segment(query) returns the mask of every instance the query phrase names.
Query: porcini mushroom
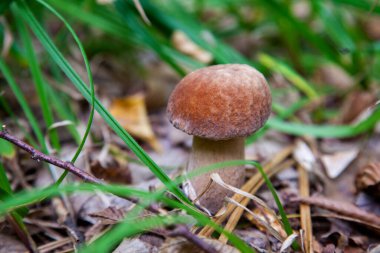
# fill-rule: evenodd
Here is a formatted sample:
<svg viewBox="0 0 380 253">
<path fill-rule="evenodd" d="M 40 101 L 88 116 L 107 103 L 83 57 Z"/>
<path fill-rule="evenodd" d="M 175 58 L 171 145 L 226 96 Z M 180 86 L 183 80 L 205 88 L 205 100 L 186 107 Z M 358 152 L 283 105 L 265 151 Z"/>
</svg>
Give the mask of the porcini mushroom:
<svg viewBox="0 0 380 253">
<path fill-rule="evenodd" d="M 271 94 L 264 76 L 254 68 L 243 64 L 226 64 L 207 67 L 195 71 L 189 74 L 181 80 L 172 93 L 169 99 L 167 111 L 170 122 L 177 128 L 193 136 L 193 144 L 191 154 L 187 166 L 187 172 L 215 163 L 231 160 L 244 160 L 244 138 L 261 128 L 269 117 L 271 110 Z M 211 214 L 215 214 L 222 206 L 226 196 L 231 196 L 232 192 L 215 184 L 209 185 L 211 172 L 196 177 L 190 180 L 190 184 L 193 194 L 189 196 L 193 201 L 202 194 L 198 200 L 200 205 L 208 210 Z M 245 171 L 243 166 L 224 168 L 216 171 L 226 183 L 236 187 L 241 187 L 244 182 Z"/>
</svg>

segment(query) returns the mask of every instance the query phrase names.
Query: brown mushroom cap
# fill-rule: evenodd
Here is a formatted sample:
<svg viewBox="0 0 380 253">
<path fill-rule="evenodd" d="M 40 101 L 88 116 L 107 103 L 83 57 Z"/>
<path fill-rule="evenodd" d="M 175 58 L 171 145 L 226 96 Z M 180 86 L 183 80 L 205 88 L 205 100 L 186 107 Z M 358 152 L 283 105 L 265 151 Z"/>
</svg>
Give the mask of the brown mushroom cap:
<svg viewBox="0 0 380 253">
<path fill-rule="evenodd" d="M 239 137 L 248 136 L 262 127 L 270 115 L 271 109 L 271 94 L 264 76 L 254 68 L 243 64 L 226 64 L 211 66 L 197 70 L 189 74 L 181 80 L 172 93 L 169 99 L 167 111 L 170 122 L 177 128 L 189 134 L 213 140 L 224 140 Z"/>
</svg>

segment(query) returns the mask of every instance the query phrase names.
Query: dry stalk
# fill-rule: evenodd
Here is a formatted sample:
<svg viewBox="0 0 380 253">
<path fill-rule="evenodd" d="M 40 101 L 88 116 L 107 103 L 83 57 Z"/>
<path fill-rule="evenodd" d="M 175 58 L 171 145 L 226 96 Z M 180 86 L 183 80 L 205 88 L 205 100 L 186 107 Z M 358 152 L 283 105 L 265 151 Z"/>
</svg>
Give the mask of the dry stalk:
<svg viewBox="0 0 380 253">
<path fill-rule="evenodd" d="M 305 244 L 304 242 L 305 249 L 304 249 L 306 253 L 312 253 L 313 251 L 313 243 L 312 226 L 311 217 L 310 206 L 301 203 L 300 206 L 300 212 L 301 228 L 304 230 L 305 234 Z M 299 186 L 300 196 L 304 197 L 308 197 L 310 196 L 309 187 L 309 180 L 308 173 L 300 164 L 296 167 L 298 168 L 299 176 Z"/>
<path fill-rule="evenodd" d="M 269 176 L 269 171 L 276 166 L 282 162 L 291 154 L 293 150 L 293 146 L 289 146 L 276 155 L 269 163 L 264 166 L 264 170 Z M 241 190 L 254 194 L 257 190 L 264 182 L 260 174 L 261 173 L 255 173 L 241 188 Z M 222 208 L 216 215 L 218 217 L 214 219 L 214 222 L 220 225 L 222 223 L 229 217 L 234 210 L 241 210 L 243 209 L 236 209 L 236 205 L 229 203 L 226 208 Z M 199 232 L 200 237 L 201 236 L 209 237 L 214 231 L 214 228 L 207 226 Z M 250 200 L 239 194 L 235 194 L 232 198 L 234 201 L 243 205 L 244 205 L 243 200 L 247 201 L 246 206 Z M 236 213 L 232 216 L 240 218 L 242 213 L 239 214 L 240 211 L 236 211 Z"/>
</svg>

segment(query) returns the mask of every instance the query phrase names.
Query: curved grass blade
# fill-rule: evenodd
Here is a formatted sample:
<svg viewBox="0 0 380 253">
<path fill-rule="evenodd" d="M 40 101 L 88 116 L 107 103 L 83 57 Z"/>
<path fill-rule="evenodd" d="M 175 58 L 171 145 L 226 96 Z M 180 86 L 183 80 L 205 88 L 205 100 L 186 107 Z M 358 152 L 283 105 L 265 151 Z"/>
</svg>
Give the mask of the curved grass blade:
<svg viewBox="0 0 380 253">
<path fill-rule="evenodd" d="M 285 76 L 287 79 L 291 81 L 293 85 L 305 94 L 309 99 L 315 99 L 319 96 L 318 95 L 317 93 L 310 84 L 294 71 L 289 67 L 270 56 L 266 54 L 260 54 L 258 57 L 259 62 L 264 66 L 268 68 L 273 71 L 278 72 Z"/>
<path fill-rule="evenodd" d="M 55 185 L 46 188 L 36 189 L 34 191 L 24 192 L 20 192 L 15 194 L 10 198 L 5 199 L 4 201 L 0 203 L 0 216 L 10 212 L 20 207 L 22 207 L 39 202 L 42 198 L 43 199 L 60 195 L 62 193 L 72 193 L 80 191 L 92 191 L 99 190 L 105 192 L 111 193 L 118 196 L 125 197 L 133 197 L 145 199 L 151 199 L 157 197 L 150 192 L 135 189 L 128 187 L 117 185 L 97 185 L 84 183 L 82 184 L 78 185 L 69 184 L 58 187 L 54 186 Z"/>
<path fill-rule="evenodd" d="M 372 11 L 372 12 L 380 14 L 380 6 L 376 5 L 374 5 L 373 1 L 361 0 L 363 1 L 349 0 L 332 0 L 333 3 L 339 4 L 350 5 L 348 6 L 354 7 L 361 10 L 365 12 L 369 12 Z"/>
<path fill-rule="evenodd" d="M 135 216 L 134 222 L 127 222 L 125 221 L 118 224 L 110 231 L 105 234 L 95 241 L 83 249 L 78 252 L 82 253 L 103 252 L 110 252 L 121 242 L 124 237 L 131 237 L 137 234 L 154 229 L 172 225 L 181 224 L 185 224 L 192 223 L 194 220 L 187 216 L 169 215 L 171 216 L 154 216 L 142 219 L 141 217 Z"/>
<path fill-rule="evenodd" d="M 182 69 L 182 67 L 178 65 L 170 55 L 166 53 L 166 52 L 161 45 L 164 44 L 164 41 L 159 41 L 158 38 L 154 34 L 151 28 L 142 23 L 140 18 L 132 9 L 130 5 L 128 5 L 126 1 L 115 1 L 115 5 L 120 14 L 125 21 L 125 23 L 133 33 L 140 41 L 144 43 L 150 47 L 166 62 L 179 74 L 183 77 L 186 73 L 186 71 Z"/>
<path fill-rule="evenodd" d="M 79 48 L 83 58 L 88 76 L 90 86 L 91 98 L 90 104 L 91 102 L 91 109 L 85 132 L 83 137 L 71 161 L 74 164 L 78 157 L 84 146 L 90 131 L 93 120 L 95 109 L 95 90 L 94 85 L 93 78 L 90 66 L 86 53 L 82 44 L 75 32 L 68 22 L 53 8 L 43 0 L 35 0 L 38 2 L 50 11 L 57 17 L 62 21 L 73 37 Z M 69 172 L 65 171 L 56 182 L 57 185 L 60 185 Z"/>
<path fill-rule="evenodd" d="M 66 60 L 36 19 L 26 3 L 21 0 L 17 0 L 17 6 L 22 14 L 22 18 L 27 22 L 47 51 L 56 63 L 73 83 L 74 85 L 88 101 L 91 101 L 91 92 L 83 81 Z M 130 135 L 125 130 L 99 101 L 95 97 L 95 108 L 105 121 L 136 155 L 153 173 L 154 175 L 166 185 L 168 189 L 180 199 L 185 202 L 190 204 L 189 200 L 179 188 L 173 184 L 171 180 L 146 153 Z"/>
<path fill-rule="evenodd" d="M 16 194 L 11 198 L 6 199 L 3 203 L 0 203 L 0 216 L 12 211 L 17 208 L 26 206 L 37 202 L 41 199 L 43 199 L 56 196 L 63 193 L 73 193 L 81 191 L 88 191 L 92 192 L 97 190 L 110 193 L 119 196 L 139 198 L 141 201 L 140 210 L 154 201 L 160 201 L 174 208 L 179 208 L 186 211 L 186 212 L 194 217 L 200 224 L 212 226 L 217 231 L 226 235 L 235 246 L 243 252 L 255 252 L 240 239 L 231 233 L 223 231 L 223 228 L 213 222 L 207 217 L 187 205 L 182 204 L 177 201 L 164 197 L 164 191 L 153 192 L 148 192 L 134 189 L 129 187 L 118 185 L 97 185 L 84 183 L 79 185 L 71 185 L 69 184 L 58 187 L 52 186 L 47 188 L 39 189 L 29 192 L 21 192 Z M 112 235 L 117 234 L 117 238 L 125 233 L 137 233 L 135 226 L 132 231 L 128 231 L 128 226 L 131 226 L 131 224 L 122 223 L 116 226 L 119 226 L 123 227 L 110 234 Z M 101 243 L 109 243 L 108 236 L 103 239 L 99 239 Z M 235 161 L 231 166 L 234 164 L 241 164 L 248 161 Z M 222 163 L 218 166 L 214 166 L 213 169 L 222 168 Z M 125 220 L 130 220 L 130 216 L 126 216 Z M 134 219 L 139 225 L 140 219 Z"/>
<path fill-rule="evenodd" d="M 192 178 L 199 175 L 218 169 L 235 166 L 247 165 L 251 165 L 257 168 L 261 174 L 267 186 L 271 192 L 274 199 L 279 210 L 284 226 L 285 230 L 289 236 L 293 233 L 291 226 L 284 209 L 274 188 L 271 182 L 265 173 L 260 163 L 255 161 L 241 160 L 234 160 L 232 161 L 228 161 L 217 163 L 207 166 L 198 169 L 190 172 L 185 176 L 180 177 L 175 180 L 176 183 L 182 182 L 187 178 Z"/>
</svg>

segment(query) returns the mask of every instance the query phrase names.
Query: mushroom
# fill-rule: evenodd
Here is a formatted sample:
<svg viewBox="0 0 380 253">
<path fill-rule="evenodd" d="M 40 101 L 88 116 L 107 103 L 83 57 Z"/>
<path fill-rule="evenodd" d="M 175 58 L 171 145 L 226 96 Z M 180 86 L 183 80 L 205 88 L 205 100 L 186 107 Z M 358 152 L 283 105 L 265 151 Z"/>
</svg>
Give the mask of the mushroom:
<svg viewBox="0 0 380 253">
<path fill-rule="evenodd" d="M 264 76 L 254 68 L 243 64 L 227 64 L 207 67 L 194 71 L 182 79 L 173 91 L 168 102 L 167 112 L 170 122 L 177 128 L 194 137 L 192 149 L 187 166 L 187 171 L 191 171 L 214 163 L 232 160 L 244 160 L 244 138 L 261 128 L 269 117 L 271 110 L 271 93 Z M 233 195 L 230 191 L 214 183 L 210 185 L 211 172 L 193 178 L 189 181 L 190 185 L 189 197 L 193 200 L 197 199 L 199 205 L 209 211 L 210 214 L 214 214 L 223 206 L 224 198 Z M 241 187 L 244 182 L 245 174 L 244 166 L 236 166 L 215 171 L 220 175 L 224 182 L 235 187 Z"/>
</svg>

